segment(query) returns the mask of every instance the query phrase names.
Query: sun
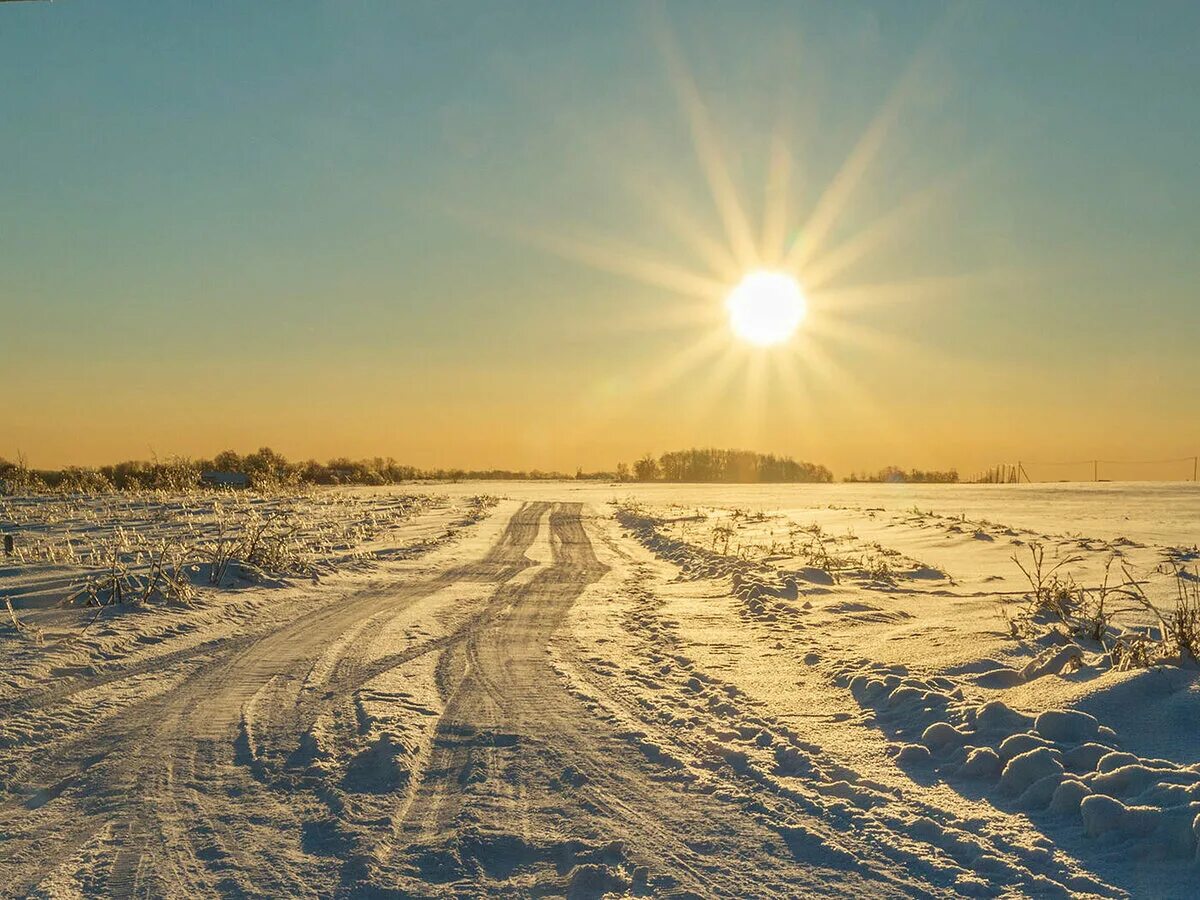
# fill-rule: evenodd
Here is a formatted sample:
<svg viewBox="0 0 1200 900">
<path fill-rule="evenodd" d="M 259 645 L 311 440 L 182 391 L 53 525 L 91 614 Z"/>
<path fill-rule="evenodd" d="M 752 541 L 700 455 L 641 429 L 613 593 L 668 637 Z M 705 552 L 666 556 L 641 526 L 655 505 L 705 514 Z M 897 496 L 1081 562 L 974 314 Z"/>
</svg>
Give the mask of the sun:
<svg viewBox="0 0 1200 900">
<path fill-rule="evenodd" d="M 807 306 L 801 287 L 794 277 L 784 272 L 757 269 L 745 275 L 741 281 L 730 293 L 725 302 L 731 328 L 735 335 L 746 342 L 763 347 L 781 344 L 789 340 L 805 318 Z"/>
</svg>

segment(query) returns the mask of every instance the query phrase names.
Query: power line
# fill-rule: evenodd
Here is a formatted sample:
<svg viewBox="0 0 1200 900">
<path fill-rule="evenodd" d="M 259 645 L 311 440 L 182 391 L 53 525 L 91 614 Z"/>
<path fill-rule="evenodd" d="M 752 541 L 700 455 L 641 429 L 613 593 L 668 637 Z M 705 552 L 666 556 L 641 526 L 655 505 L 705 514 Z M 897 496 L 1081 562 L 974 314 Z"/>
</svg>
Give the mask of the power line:
<svg viewBox="0 0 1200 900">
<path fill-rule="evenodd" d="M 1070 461 L 1029 461 L 1019 460 L 1015 463 L 1002 463 L 981 473 L 970 481 L 977 483 L 1019 483 L 1023 480 L 1029 483 L 1035 481 L 1029 476 L 1026 466 L 1055 468 L 1092 466 L 1093 481 L 1100 481 L 1101 466 L 1128 466 L 1173 465 L 1190 462 L 1192 466 L 1191 481 L 1200 483 L 1200 455 L 1144 460 L 1116 460 L 1095 458 Z M 1177 479 L 1184 482 L 1189 479 Z"/>
<path fill-rule="evenodd" d="M 1025 468 L 1026 464 L 1036 467 L 1077 467 L 1090 465 L 1093 470 L 1093 481 L 1100 481 L 1100 466 L 1130 466 L 1171 465 L 1192 462 L 1192 482 L 1200 481 L 1200 455 L 1187 456 L 1146 460 L 1130 460 L 1092 459 L 1072 461 L 1018 461 L 1012 469 L 1015 473 L 1015 481 L 1019 482 L 1022 476 L 1028 482 L 1032 482 Z"/>
<path fill-rule="evenodd" d="M 1043 466 L 1077 466 L 1098 463 L 1108 465 L 1140 465 L 1167 464 L 1194 461 L 1197 456 L 1185 456 L 1176 458 L 1147 460 L 1122 460 L 1100 459 L 1089 459 L 1073 461 L 1026 461 L 1028 465 Z"/>
</svg>

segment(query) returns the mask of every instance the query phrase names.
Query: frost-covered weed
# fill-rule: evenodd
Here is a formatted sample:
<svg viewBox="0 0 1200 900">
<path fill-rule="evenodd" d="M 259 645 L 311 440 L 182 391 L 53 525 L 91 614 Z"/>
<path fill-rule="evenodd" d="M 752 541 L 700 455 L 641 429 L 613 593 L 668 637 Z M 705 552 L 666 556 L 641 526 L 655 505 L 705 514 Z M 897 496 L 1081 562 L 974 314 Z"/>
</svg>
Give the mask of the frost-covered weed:
<svg viewBox="0 0 1200 900">
<path fill-rule="evenodd" d="M 82 572 L 65 603 L 95 605 L 150 603 L 190 604 L 196 598 L 196 583 L 220 586 L 294 574 L 310 574 L 321 568 L 361 558 L 369 553 L 366 545 L 409 516 L 433 502 L 430 497 L 387 494 L 364 496 L 315 489 L 276 493 L 190 491 L 175 493 L 164 490 L 113 493 L 47 493 L 0 497 L 0 520 L 15 537 L 11 561 L 21 566 L 54 566 Z M 486 513 L 490 497 L 469 500 L 468 509 L 481 516 Z"/>
<path fill-rule="evenodd" d="M 1013 616 L 1002 610 L 1012 636 L 1019 639 L 1035 638 L 1048 626 L 1065 628 L 1067 634 L 1077 640 L 1094 642 L 1103 650 L 1112 668 L 1124 670 L 1160 664 L 1200 663 L 1200 576 L 1176 565 L 1173 570 L 1177 594 L 1174 608 L 1164 614 L 1145 592 L 1145 582 L 1122 562 L 1120 580 L 1113 581 L 1114 556 L 1107 559 L 1102 582 L 1096 587 L 1081 586 L 1066 568 L 1082 559 L 1074 555 L 1047 562 L 1043 545 L 1035 542 L 1028 545 L 1028 560 L 1012 557 L 1030 584 L 1025 607 Z M 1155 619 L 1157 627 L 1122 626 L 1117 619 L 1139 613 Z"/>
</svg>

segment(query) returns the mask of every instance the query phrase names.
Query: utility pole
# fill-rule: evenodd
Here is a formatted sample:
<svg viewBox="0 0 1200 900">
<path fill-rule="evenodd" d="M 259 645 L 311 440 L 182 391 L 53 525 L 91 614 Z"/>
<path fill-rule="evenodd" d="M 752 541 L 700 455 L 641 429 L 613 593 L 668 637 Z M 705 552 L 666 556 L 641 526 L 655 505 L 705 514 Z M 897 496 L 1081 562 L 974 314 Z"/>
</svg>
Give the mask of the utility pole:
<svg viewBox="0 0 1200 900">
<path fill-rule="evenodd" d="M 1098 460 L 1093 460 L 1094 476 L 1094 482 L 1098 482 Z"/>
</svg>

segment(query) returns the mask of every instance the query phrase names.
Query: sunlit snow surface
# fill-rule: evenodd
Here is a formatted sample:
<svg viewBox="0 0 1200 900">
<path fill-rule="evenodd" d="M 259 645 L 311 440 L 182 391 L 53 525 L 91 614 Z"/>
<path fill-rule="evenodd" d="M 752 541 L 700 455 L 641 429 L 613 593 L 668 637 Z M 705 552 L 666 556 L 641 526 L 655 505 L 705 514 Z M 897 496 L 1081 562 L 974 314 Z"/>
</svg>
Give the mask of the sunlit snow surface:
<svg viewBox="0 0 1200 900">
<path fill-rule="evenodd" d="M 1191 484 L 707 486 L 557 482 L 419 485 L 228 501 L 228 510 L 196 497 L 4 498 L 0 510 L 21 554 L 0 564 L 0 586 L 21 626 L 0 632 L 0 833 L 0 881 L 16 893 L 193 895 L 384 890 L 475 895 L 717 892 L 732 895 L 1194 896 L 1200 805 L 1200 691 L 1194 662 L 1114 670 L 1105 643 L 1157 627 L 1153 610 L 1115 602 L 1112 629 L 1097 641 L 1043 618 L 1015 637 L 1009 626 L 1031 589 L 1018 564 L 1037 549 L 1079 588 L 1132 577 L 1164 617 L 1200 561 L 1200 489 Z M 144 572 L 159 541 L 206 543 L 253 507 L 301 524 L 278 573 L 236 564 L 216 580 L 202 565 L 187 576 L 195 592 L 188 604 L 61 605 L 115 547 Z"/>
</svg>

